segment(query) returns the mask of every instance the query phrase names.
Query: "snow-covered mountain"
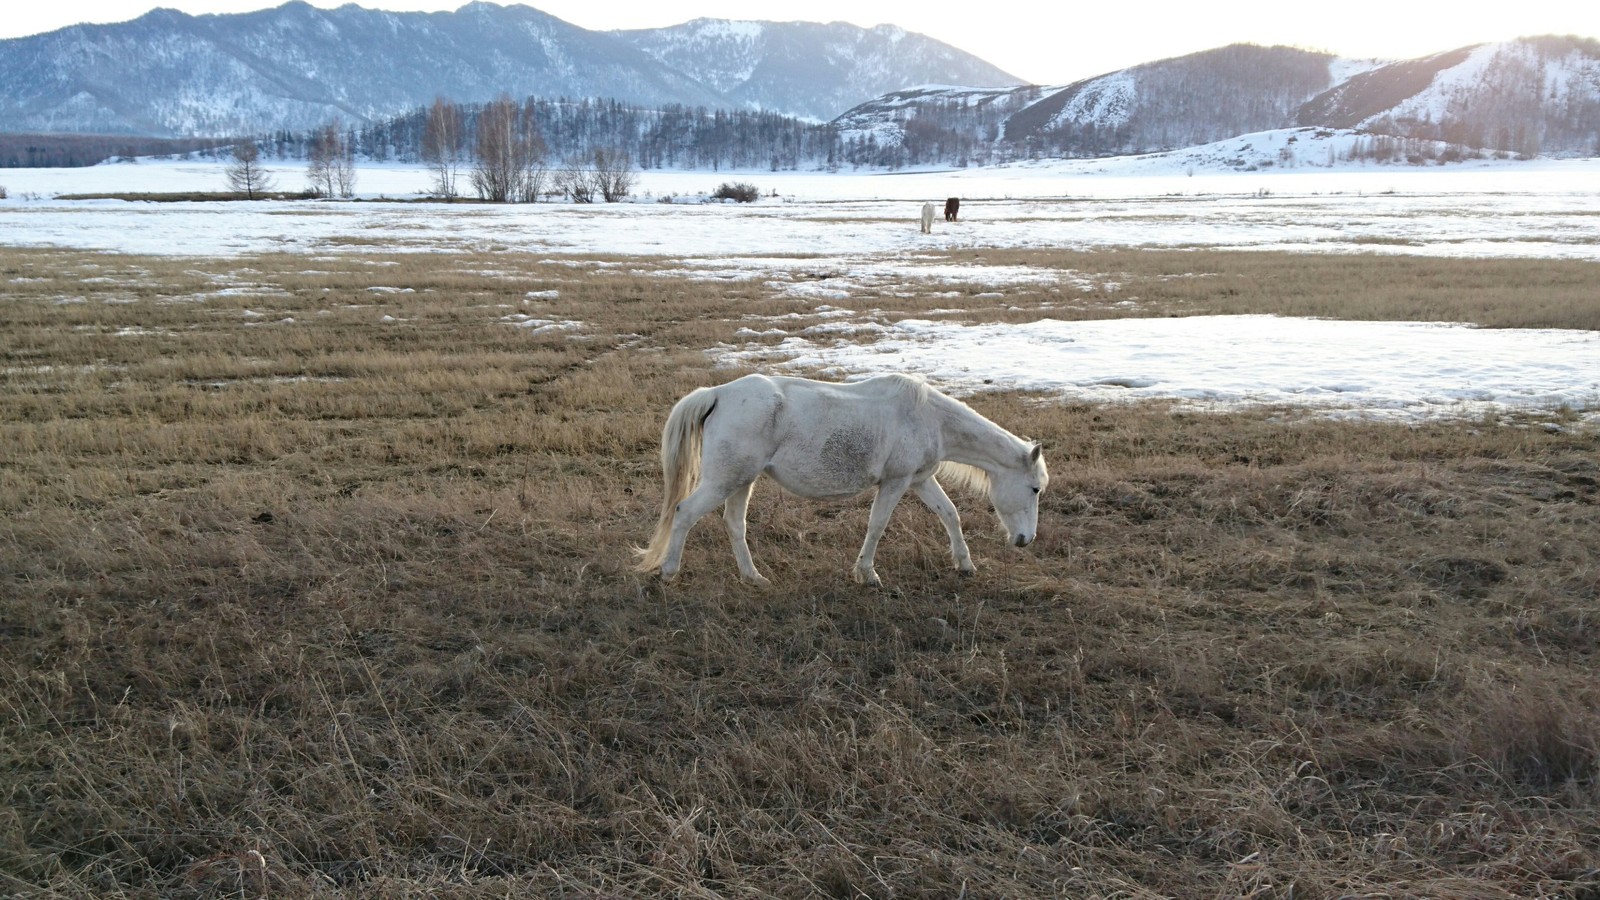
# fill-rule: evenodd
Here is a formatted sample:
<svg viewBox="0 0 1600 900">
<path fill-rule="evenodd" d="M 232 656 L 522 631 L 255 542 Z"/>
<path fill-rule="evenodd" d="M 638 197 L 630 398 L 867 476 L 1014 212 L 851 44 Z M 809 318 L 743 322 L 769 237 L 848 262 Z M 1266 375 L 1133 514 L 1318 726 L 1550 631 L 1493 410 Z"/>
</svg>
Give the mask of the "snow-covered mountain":
<svg viewBox="0 0 1600 900">
<path fill-rule="evenodd" d="M 654 32 L 607 33 L 585 30 L 527 6 L 472 2 L 451 13 L 390 13 L 349 4 L 327 11 L 298 1 L 246 14 L 193 16 L 164 8 L 116 25 L 82 25 L 0 42 L 0 129 L 13 132 L 52 131 L 179 135 L 214 135 L 311 128 L 338 116 L 350 123 L 373 122 L 400 114 L 444 96 L 459 102 L 483 102 L 505 92 L 515 97 L 604 97 L 649 107 L 671 105 L 762 109 L 820 120 L 891 88 L 928 79 L 998 83 L 1015 81 L 982 61 L 925 37 L 889 28 L 865 29 L 847 25 L 721 23 L 705 21 Z M 718 32 L 751 37 L 718 43 L 714 66 L 694 48 Z"/>
<path fill-rule="evenodd" d="M 390 131 L 438 96 L 469 105 L 497 97 L 610 98 L 636 107 L 759 111 L 832 124 L 832 130 L 807 137 L 806 145 L 829 146 L 815 161 L 829 166 L 978 164 L 1041 156 L 1096 156 L 1173 150 L 1278 128 L 1342 129 L 1528 155 L 1600 156 L 1600 41 L 1571 37 L 1530 38 L 1458 49 L 1410 61 L 1357 61 L 1295 48 L 1239 45 L 1148 63 L 1060 87 L 1021 86 L 1002 70 L 948 45 L 892 26 L 709 20 L 643 31 L 591 32 L 526 6 L 474 1 L 453 12 L 393 13 L 346 5 L 327 11 L 296 1 L 246 14 L 193 16 L 165 8 L 118 25 L 83 25 L 0 42 L 0 131 L 200 136 L 307 130 L 335 119 Z M 798 164 L 792 149 L 767 154 L 773 165 Z"/>
<path fill-rule="evenodd" d="M 854 150 L 851 159 L 873 158 L 872 150 L 860 151 L 861 144 L 876 146 L 880 163 L 914 165 L 948 156 L 953 147 L 963 157 L 979 163 L 1031 155 L 1091 156 L 1151 152 L 1203 144 L 1241 134 L 1290 126 L 1302 105 L 1362 68 L 1331 55 L 1293 48 L 1240 44 L 1141 65 L 1063 86 L 1044 88 L 1033 86 L 1002 91 L 931 87 L 892 93 L 852 109 L 834 122 Z"/>
<path fill-rule="evenodd" d="M 1308 102 L 1299 113 L 1300 124 L 1350 128 L 1499 149 L 1522 154 L 1600 155 L 1600 41 L 1570 37 L 1540 37 L 1468 47 L 1409 62 L 1396 63 L 1361 73 Z"/>
<path fill-rule="evenodd" d="M 1020 80 L 981 60 L 942 42 L 886 24 L 867 29 L 844 23 L 770 22 L 699 19 L 674 27 L 614 33 L 674 70 L 690 73 L 741 108 L 769 110 L 825 122 L 866 98 L 908 86 L 932 81 L 986 87 L 1019 85 Z"/>
<path fill-rule="evenodd" d="M 7 130 L 209 135 L 311 127 L 337 116 L 356 123 L 393 115 L 426 103 L 441 94 L 464 100 L 488 100 L 505 91 L 519 97 L 529 94 L 622 97 L 642 103 L 719 102 L 718 95 L 611 36 L 587 31 L 528 7 L 474 2 L 453 13 L 389 13 L 348 5 L 324 11 L 297 0 L 272 9 L 243 14 L 193 16 L 162 8 L 130 22 L 103 26 L 86 25 L 0 42 L 0 118 Z"/>
<path fill-rule="evenodd" d="M 956 157 L 981 162 L 1025 156 L 1092 156 L 1165 151 L 1220 141 L 1235 135 L 1299 127 L 1358 130 L 1378 135 L 1518 153 L 1576 156 L 1600 155 L 1600 42 L 1576 38 L 1527 38 L 1457 50 L 1403 63 L 1353 60 L 1293 48 L 1238 45 L 1147 64 L 1063 86 L 989 90 L 935 87 L 893 92 L 848 111 L 834 122 L 849 147 L 869 147 L 851 158 L 892 165 L 911 165 Z"/>
<path fill-rule="evenodd" d="M 1349 74 L 1351 66 L 1331 55 L 1287 47 L 1265 47 L 1240 44 L 1141 65 L 1056 90 L 1006 122 L 1005 138 L 1014 143 L 1037 139 L 1070 151 L 1127 153 L 1189 146 L 1292 123 L 1299 107 Z"/>
</svg>

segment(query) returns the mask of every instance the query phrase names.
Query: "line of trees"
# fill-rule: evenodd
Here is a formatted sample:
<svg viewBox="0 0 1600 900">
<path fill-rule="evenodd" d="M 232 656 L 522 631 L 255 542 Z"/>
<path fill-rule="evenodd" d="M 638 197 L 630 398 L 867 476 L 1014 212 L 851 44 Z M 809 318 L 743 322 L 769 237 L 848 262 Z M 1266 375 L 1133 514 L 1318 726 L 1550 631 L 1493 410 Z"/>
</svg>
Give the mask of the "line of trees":
<svg viewBox="0 0 1600 900">
<path fill-rule="evenodd" d="M 529 98 L 521 102 L 504 96 L 488 103 L 457 103 L 445 98 L 395 118 L 348 129 L 344 135 L 354 156 L 377 161 L 422 162 L 432 168 L 435 194 L 458 197 L 476 190 L 471 178 L 478 149 L 479 120 L 486 114 L 514 150 L 517 134 L 537 135 L 550 179 L 566 167 L 593 168 L 595 153 L 624 155 L 638 169 L 674 168 L 782 170 L 852 164 L 835 128 L 766 112 L 717 110 L 675 105 L 650 110 L 613 100 Z M 315 132 L 276 131 L 259 141 L 264 155 L 280 160 L 308 159 Z M 507 112 L 517 109 L 512 134 L 503 131 Z M 542 186 L 553 191 L 553 181 Z"/>
<path fill-rule="evenodd" d="M 182 156 L 198 152 L 214 152 L 220 148 L 225 151 L 232 141 L 215 138 L 195 138 L 173 139 L 116 135 L 0 133 L 0 168 L 77 167 L 94 165 L 110 159 L 120 158 L 131 161 L 138 157 L 159 157 Z"/>
<path fill-rule="evenodd" d="M 467 108 L 439 97 L 425 112 L 414 156 L 426 164 L 431 174 L 430 192 L 441 199 L 456 200 L 468 189 L 478 198 L 490 202 L 537 202 L 541 197 L 562 196 L 579 203 L 622 201 L 631 194 L 638 178 L 632 155 L 627 150 L 595 145 L 554 164 L 538 125 L 536 101 L 519 104 L 506 94 L 487 104 Z M 349 197 L 354 194 L 356 175 L 355 159 L 368 131 L 344 128 L 338 119 L 304 135 L 279 135 L 261 140 L 241 140 L 226 150 L 225 177 L 230 189 L 248 199 L 257 199 L 275 190 L 275 177 L 265 168 L 263 160 L 274 151 L 281 158 L 304 157 L 309 196 Z"/>
<path fill-rule="evenodd" d="M 354 154 L 342 128 L 337 120 L 315 131 L 308 146 L 307 165 L 308 196 L 350 198 L 354 193 L 356 170 Z M 260 143 L 252 140 L 240 140 L 230 148 L 224 175 L 230 190 L 251 200 L 260 199 L 276 189 L 276 177 L 264 167 Z"/>
<path fill-rule="evenodd" d="M 432 174 L 431 193 L 446 200 L 460 197 L 463 176 L 479 199 L 494 202 L 535 202 L 543 195 L 562 195 L 575 202 L 620 201 L 630 194 L 636 179 L 632 156 L 627 150 L 595 145 L 584 152 L 568 154 L 562 163 L 554 165 L 539 125 L 539 107 L 533 99 L 520 105 L 506 94 L 478 108 L 461 106 L 439 97 L 427 110 L 418 153 Z"/>
</svg>

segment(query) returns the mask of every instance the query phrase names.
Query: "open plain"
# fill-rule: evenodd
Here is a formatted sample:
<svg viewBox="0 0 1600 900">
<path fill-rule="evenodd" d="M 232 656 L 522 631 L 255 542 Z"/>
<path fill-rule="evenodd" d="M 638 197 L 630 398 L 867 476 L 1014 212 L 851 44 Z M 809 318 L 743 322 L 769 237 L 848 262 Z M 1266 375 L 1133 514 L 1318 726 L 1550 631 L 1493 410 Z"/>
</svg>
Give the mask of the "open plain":
<svg viewBox="0 0 1600 900">
<path fill-rule="evenodd" d="M 1468 415 L 1340 416 L 1282 402 L 1204 407 L 1157 397 L 1121 403 L 993 383 L 967 400 L 1009 430 L 1046 442 L 1052 477 L 1032 548 L 1007 548 L 982 497 L 956 495 L 979 571 L 957 578 L 937 519 L 903 502 L 877 555 L 885 590 L 864 590 L 848 577 L 868 504 L 804 502 L 759 484 L 750 507 L 750 545 L 773 587 L 743 586 L 714 516 L 691 533 L 683 576 L 665 585 L 630 568 L 659 511 L 659 427 L 679 395 L 759 366 L 795 371 L 785 340 L 869 348 L 897 323 L 936 320 L 981 326 L 1263 314 L 1376 322 L 1469 322 L 1581 341 L 1600 329 L 1598 218 L 1577 203 L 1547 218 L 1504 198 L 1326 197 L 1246 196 L 1057 201 L 985 224 L 983 204 L 921 245 L 909 202 L 600 210 L 380 204 L 134 204 L 12 199 L 0 214 L 0 597 L 0 893 L 19 896 L 232 897 L 1594 897 L 1600 890 L 1600 449 L 1591 402 L 1472 407 Z M 1307 229 L 1406 206 L 1456 228 L 1388 228 L 1306 252 Z M 1253 211 L 1259 241 L 1141 241 L 1151 233 L 1216 234 L 1203 220 L 1225 206 Z M 732 250 L 757 217 L 800 219 L 807 236 Z M 260 241 L 272 218 L 343 223 L 304 242 Z M 1136 204 L 1142 222 L 1114 244 L 1079 239 Z M 141 244 L 168 214 L 198 218 L 153 251 Z M 480 220 L 556 218 L 497 238 Z M 26 222 L 57 222 L 62 239 L 35 239 Z"/>
</svg>

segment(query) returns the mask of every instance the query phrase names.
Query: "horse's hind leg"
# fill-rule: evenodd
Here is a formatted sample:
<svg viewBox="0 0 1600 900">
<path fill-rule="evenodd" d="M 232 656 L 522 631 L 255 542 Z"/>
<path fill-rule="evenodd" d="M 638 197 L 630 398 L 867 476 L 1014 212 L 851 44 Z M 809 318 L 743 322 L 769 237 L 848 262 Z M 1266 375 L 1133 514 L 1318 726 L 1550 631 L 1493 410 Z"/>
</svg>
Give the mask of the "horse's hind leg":
<svg viewBox="0 0 1600 900">
<path fill-rule="evenodd" d="M 750 562 L 743 536 L 744 511 L 752 485 L 761 473 L 762 461 L 759 457 L 730 452 L 725 441 L 708 437 L 702 455 L 701 483 L 676 507 L 668 544 L 661 569 L 662 577 L 670 579 L 679 570 L 686 535 L 699 520 L 725 501 L 739 512 L 734 551 L 740 562 L 741 574 L 756 580 L 760 577 Z"/>
<path fill-rule="evenodd" d="M 702 517 L 722 503 L 731 493 L 730 489 L 716 482 L 704 481 L 676 506 L 667 549 L 660 570 L 662 579 L 672 579 L 679 570 L 685 541 L 688 532 Z"/>
<path fill-rule="evenodd" d="M 768 580 L 754 565 L 746 539 L 746 516 L 749 499 L 753 491 L 754 481 L 742 488 L 736 488 L 728 497 L 724 506 L 723 517 L 729 533 L 732 548 L 742 579 L 757 584 L 769 584 Z"/>
</svg>

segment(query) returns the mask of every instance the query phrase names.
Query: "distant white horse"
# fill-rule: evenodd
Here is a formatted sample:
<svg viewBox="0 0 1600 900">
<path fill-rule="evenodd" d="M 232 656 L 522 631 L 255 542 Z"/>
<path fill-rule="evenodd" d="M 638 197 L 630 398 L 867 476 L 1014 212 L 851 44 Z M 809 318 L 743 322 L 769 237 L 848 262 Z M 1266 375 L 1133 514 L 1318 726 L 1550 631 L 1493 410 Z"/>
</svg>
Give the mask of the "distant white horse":
<svg viewBox="0 0 1600 900">
<path fill-rule="evenodd" d="M 760 584 L 768 581 L 754 566 L 746 540 L 746 509 L 755 481 L 765 473 L 791 493 L 812 499 L 845 498 L 875 487 L 866 537 L 854 566 L 854 580 L 875 586 L 881 583 L 874 569 L 875 551 L 895 505 L 911 489 L 944 523 L 957 569 L 965 576 L 974 570 L 956 509 L 935 478 L 936 474 L 986 491 L 1014 546 L 1025 547 L 1036 537 L 1039 497 L 1049 480 L 1040 444 L 1020 439 L 957 400 L 905 375 L 885 375 L 847 385 L 783 376 L 750 375 L 716 387 L 696 389 L 676 403 L 665 424 L 661 451 L 665 490 L 659 523 L 637 569 L 671 579 L 679 571 L 686 534 L 698 520 L 721 503 L 741 577 Z"/>
<path fill-rule="evenodd" d="M 925 202 L 922 207 L 921 212 L 921 233 L 931 233 L 933 223 L 935 216 L 935 206 L 930 202 Z"/>
</svg>

